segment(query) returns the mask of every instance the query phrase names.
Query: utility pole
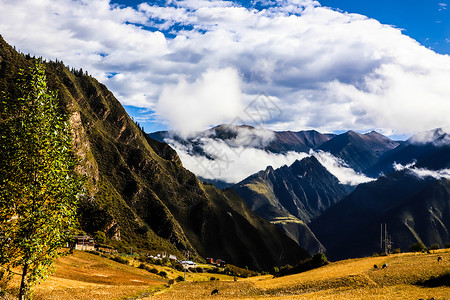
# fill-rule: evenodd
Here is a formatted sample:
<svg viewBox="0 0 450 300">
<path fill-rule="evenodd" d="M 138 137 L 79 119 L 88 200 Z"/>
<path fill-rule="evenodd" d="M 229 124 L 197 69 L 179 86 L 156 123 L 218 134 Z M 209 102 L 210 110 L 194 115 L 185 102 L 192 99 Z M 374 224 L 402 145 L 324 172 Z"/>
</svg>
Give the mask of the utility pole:
<svg viewBox="0 0 450 300">
<path fill-rule="evenodd" d="M 392 244 L 391 237 L 388 235 L 387 230 L 387 223 L 384 223 L 384 234 L 383 231 L 383 224 L 380 224 L 380 252 L 384 252 L 386 255 L 390 254 L 390 252 Z"/>
<path fill-rule="evenodd" d="M 184 272 L 184 280 L 186 283 L 186 271 L 187 267 L 186 265 L 187 261 L 186 257 L 190 256 L 189 255 L 189 252 L 187 252 L 187 256 L 185 251 L 185 253 L 185 263 L 183 264 Z"/>
<path fill-rule="evenodd" d="M 380 224 L 381 228 L 380 226 L 380 254 L 383 250 L 383 226 L 384 225 Z"/>
</svg>

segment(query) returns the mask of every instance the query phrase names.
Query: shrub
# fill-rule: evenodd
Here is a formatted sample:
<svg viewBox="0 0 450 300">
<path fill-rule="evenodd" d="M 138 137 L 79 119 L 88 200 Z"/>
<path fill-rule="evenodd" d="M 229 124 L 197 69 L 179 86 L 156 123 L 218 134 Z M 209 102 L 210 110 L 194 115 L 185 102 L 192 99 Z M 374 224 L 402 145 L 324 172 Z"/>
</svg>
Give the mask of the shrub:
<svg viewBox="0 0 450 300">
<path fill-rule="evenodd" d="M 419 242 L 417 243 L 415 243 L 411 245 L 410 250 L 412 252 L 425 252 L 427 249 L 423 243 Z"/>
<path fill-rule="evenodd" d="M 138 268 L 143 269 L 147 269 L 148 268 L 145 264 L 141 263 L 138 267 Z"/>
<path fill-rule="evenodd" d="M 202 267 L 196 267 L 196 271 L 199 273 L 203 273 L 204 271 Z"/>
<path fill-rule="evenodd" d="M 180 264 L 176 264 L 175 267 L 175 269 L 179 271 L 183 271 L 184 269 L 184 267 Z"/>
<path fill-rule="evenodd" d="M 184 277 L 180 275 L 181 276 L 179 276 L 174 280 L 177 282 L 184 281 Z"/>
<path fill-rule="evenodd" d="M 124 264 L 128 265 L 129 263 L 128 259 L 124 258 L 120 256 L 113 256 L 109 258 L 112 260 L 118 262 L 122 264 Z"/>
<path fill-rule="evenodd" d="M 150 272 L 156 274 L 158 274 L 158 269 L 154 268 L 152 268 L 148 270 Z"/>
<path fill-rule="evenodd" d="M 212 281 L 215 281 L 217 279 L 214 277 L 210 277 L 211 282 Z"/>
<path fill-rule="evenodd" d="M 278 274 L 279 272 L 279 268 L 277 267 L 273 267 L 271 274 L 274 275 Z"/>
<path fill-rule="evenodd" d="M 439 244 L 435 243 L 433 244 L 427 249 L 431 250 L 435 250 L 440 249 L 440 248 Z"/>
<path fill-rule="evenodd" d="M 282 276 L 304 272 L 313 269 L 318 268 L 325 265 L 329 263 L 325 254 L 323 253 L 317 253 L 311 258 L 302 261 L 294 267 L 287 265 L 283 267 L 280 268 L 279 273 L 275 276 Z"/>
<path fill-rule="evenodd" d="M 206 272 L 210 273 L 214 273 L 218 274 L 220 273 L 220 269 L 216 267 L 214 268 L 207 269 L 209 270 Z"/>
<path fill-rule="evenodd" d="M 401 249 L 399 248 L 397 248 L 393 250 L 392 253 L 395 254 L 401 253 Z"/>
<path fill-rule="evenodd" d="M 170 279 L 168 282 L 168 285 L 170 285 L 174 284 L 175 280 L 174 279 Z"/>
<path fill-rule="evenodd" d="M 167 272 L 163 271 L 161 271 L 157 274 L 160 276 L 166 278 L 167 276 Z"/>
<path fill-rule="evenodd" d="M 448 243 L 446 244 L 445 245 L 446 248 L 450 248 L 450 243 Z"/>
</svg>

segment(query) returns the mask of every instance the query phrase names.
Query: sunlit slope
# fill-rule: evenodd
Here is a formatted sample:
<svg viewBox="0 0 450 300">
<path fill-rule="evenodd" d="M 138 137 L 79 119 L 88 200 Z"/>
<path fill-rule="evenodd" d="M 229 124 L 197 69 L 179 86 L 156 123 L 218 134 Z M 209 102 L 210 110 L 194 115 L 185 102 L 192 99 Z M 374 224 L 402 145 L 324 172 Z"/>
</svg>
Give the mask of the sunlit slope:
<svg viewBox="0 0 450 300">
<path fill-rule="evenodd" d="M 148 299 L 205 299 L 209 297 L 213 289 L 219 289 L 219 295 L 216 299 L 243 299 L 260 298 L 283 299 L 421 299 L 429 299 L 433 297 L 437 299 L 448 299 L 450 295 L 450 286 L 427 287 L 417 284 L 433 277 L 437 277 L 450 271 L 450 251 L 445 250 L 428 254 L 415 254 L 411 253 L 377 257 L 354 259 L 336 262 L 320 268 L 299 274 L 272 279 L 272 276 L 263 276 L 232 282 L 190 282 L 177 284 L 172 288 Z M 382 264 L 387 264 L 388 268 L 382 268 Z M 438 262 L 439 255 L 443 260 Z M 380 266 L 375 270 L 374 265 Z"/>
</svg>

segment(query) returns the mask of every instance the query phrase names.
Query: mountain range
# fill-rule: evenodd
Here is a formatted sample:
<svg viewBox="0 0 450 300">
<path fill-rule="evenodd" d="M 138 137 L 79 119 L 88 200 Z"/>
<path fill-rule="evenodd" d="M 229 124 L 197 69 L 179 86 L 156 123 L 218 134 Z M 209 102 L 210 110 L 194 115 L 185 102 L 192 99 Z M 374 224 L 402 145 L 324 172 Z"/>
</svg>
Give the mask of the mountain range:
<svg viewBox="0 0 450 300">
<path fill-rule="evenodd" d="M 86 194 L 79 206 L 80 229 L 91 235 L 100 230 L 118 247 L 136 247 L 144 251 L 169 251 L 181 257 L 186 250 L 196 258 L 217 257 L 240 266 L 266 271 L 274 266 L 293 265 L 315 253 L 325 251 L 330 259 L 364 256 L 380 251 L 380 224 L 386 224 L 393 248 L 408 250 L 411 244 L 419 242 L 429 245 L 436 243 L 442 247 L 450 241 L 450 128 L 440 128 L 416 134 L 406 141 L 395 141 L 374 131 L 365 134 L 349 131 L 341 134 L 321 133 L 314 131 L 275 131 L 244 125 L 220 125 L 185 137 L 173 132 L 146 133 L 128 115 L 125 110 L 108 89 L 91 76 L 76 70 L 71 71 L 61 62 L 47 62 L 45 66 L 49 88 L 57 90 L 62 106 L 70 114 L 75 152 L 80 159 L 78 171 L 86 176 Z M 29 68 L 35 61 L 28 56 L 18 53 L 0 37 L 0 89 L 14 99 L 19 70 Z M 230 174 L 246 168 L 246 163 L 259 161 L 258 169 L 237 178 L 216 177 L 203 178 L 187 169 L 186 157 L 194 161 L 214 162 L 221 158 L 216 155 L 221 152 L 235 153 L 240 160 L 227 166 Z"/>
<path fill-rule="evenodd" d="M 295 241 L 311 253 L 327 250 L 329 257 L 337 259 L 369 255 L 379 250 L 380 224 L 387 224 L 393 247 L 408 250 L 411 243 L 420 242 L 429 245 L 436 243 L 442 247 L 450 241 L 448 230 L 450 216 L 448 187 L 450 175 L 450 141 L 448 128 L 441 128 L 416 134 L 405 142 L 395 141 L 374 131 L 365 134 L 349 131 L 338 135 L 321 133 L 314 131 L 286 132 L 268 132 L 248 126 L 221 125 L 185 139 L 177 136 L 175 132 L 158 132 L 155 137 L 169 142 L 175 138 L 193 150 L 192 155 L 202 155 L 206 139 L 224 141 L 228 147 L 252 147 L 273 153 L 304 152 L 308 156 L 276 169 L 269 166 L 231 186 L 253 211 L 284 230 Z M 320 159 L 324 153 L 335 158 L 334 162 L 368 179 L 358 184 L 350 185 L 337 177 L 336 166 Z M 238 139 L 244 130 L 248 139 Z M 259 137 L 267 137 L 265 141 Z"/>
</svg>

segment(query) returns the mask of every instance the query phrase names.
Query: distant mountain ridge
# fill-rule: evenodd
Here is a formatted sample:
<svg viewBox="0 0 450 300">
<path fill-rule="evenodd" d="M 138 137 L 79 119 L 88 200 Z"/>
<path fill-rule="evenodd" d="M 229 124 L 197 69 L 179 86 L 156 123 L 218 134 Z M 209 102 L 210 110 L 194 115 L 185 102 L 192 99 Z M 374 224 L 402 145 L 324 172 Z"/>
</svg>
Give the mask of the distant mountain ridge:
<svg viewBox="0 0 450 300">
<path fill-rule="evenodd" d="M 401 144 L 392 140 L 374 131 L 364 134 L 360 134 L 353 131 L 348 131 L 348 132 L 341 134 L 326 142 L 320 145 L 319 149 L 330 153 L 342 159 L 357 172 L 363 172 L 377 163 L 380 156 L 395 148 Z"/>
<path fill-rule="evenodd" d="M 396 148 L 388 152 L 381 156 L 376 164 L 366 170 L 366 173 L 373 176 L 377 176 L 383 173 L 387 174 L 394 171 L 394 163 L 406 165 L 413 163 L 418 167 L 436 170 L 450 168 L 450 129 L 437 128 L 437 129 L 416 134 Z"/>
<path fill-rule="evenodd" d="M 201 132 L 196 133 L 184 138 L 179 135 L 174 131 L 160 131 L 148 134 L 152 138 L 163 142 L 167 139 L 171 139 L 184 144 L 189 144 L 193 145 L 194 153 L 201 155 L 202 151 L 198 151 L 199 138 L 209 138 L 226 141 L 232 146 L 242 145 L 249 146 L 249 145 L 275 153 L 285 153 L 290 151 L 303 152 L 307 152 L 318 147 L 335 136 L 334 134 L 323 134 L 313 130 L 293 132 L 294 131 L 272 131 L 264 129 L 260 129 L 247 125 L 227 125 L 223 124 Z M 237 144 L 235 140 L 239 135 L 239 131 L 246 131 L 248 135 L 247 139 L 242 139 L 241 143 Z M 265 133 L 269 136 L 264 139 L 260 138 L 262 133 Z"/>
<path fill-rule="evenodd" d="M 375 181 L 359 185 L 353 192 L 321 215 L 309 225 L 318 238 L 327 248 L 329 256 L 335 259 L 369 255 L 379 249 L 380 224 L 387 224 L 389 234 L 392 240 L 392 247 L 407 250 L 414 243 L 421 242 L 428 246 L 438 244 L 441 248 L 450 242 L 450 137 L 448 128 L 438 128 L 434 130 L 418 133 L 392 150 L 384 152 L 373 166 L 366 170 L 367 174 L 380 177 Z"/>
<path fill-rule="evenodd" d="M 325 249 L 306 225 L 319 216 L 327 209 L 346 196 L 350 192 L 349 188 L 339 183 L 338 179 L 326 170 L 314 156 L 310 156 L 301 160 L 297 160 L 290 166 L 284 166 L 275 170 L 271 167 L 267 167 L 265 171 L 261 171 L 249 177 L 232 187 L 244 200 L 249 207 L 261 216 L 282 228 L 292 238 L 300 245 L 305 248 L 311 253 L 323 252 Z"/>
</svg>

